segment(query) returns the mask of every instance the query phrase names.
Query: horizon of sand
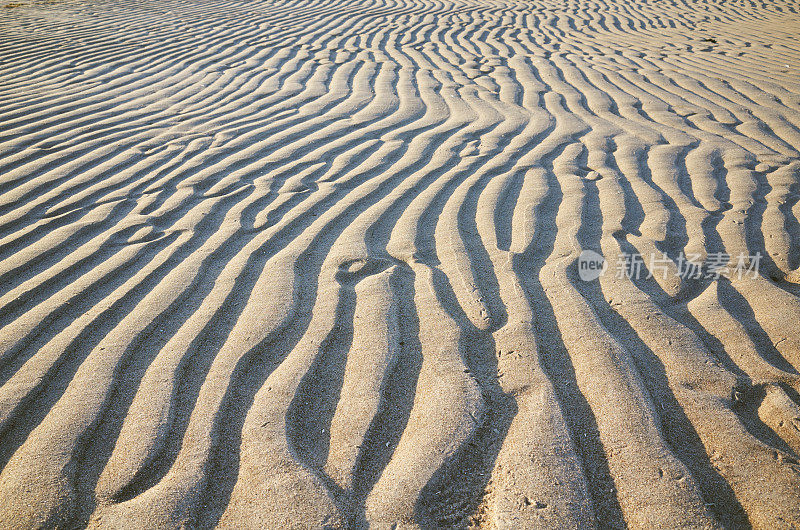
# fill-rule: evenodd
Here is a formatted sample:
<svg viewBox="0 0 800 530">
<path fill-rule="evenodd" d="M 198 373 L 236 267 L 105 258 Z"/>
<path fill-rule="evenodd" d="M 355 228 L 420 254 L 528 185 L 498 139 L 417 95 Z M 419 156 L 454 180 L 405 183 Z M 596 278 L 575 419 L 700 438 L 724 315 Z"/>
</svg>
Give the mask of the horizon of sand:
<svg viewBox="0 0 800 530">
<path fill-rule="evenodd" d="M 800 525 L 800 62 L 800 2 L 600 0 L 161 0 L 18 0 L 0 8 L 0 527 L 126 528 L 229 527 L 742 528 L 777 529 Z M 606 273 L 584 281 L 582 251 L 606 259 Z M 704 266 L 689 276 L 685 259 Z M 619 264 L 640 257 L 636 270 Z"/>
</svg>

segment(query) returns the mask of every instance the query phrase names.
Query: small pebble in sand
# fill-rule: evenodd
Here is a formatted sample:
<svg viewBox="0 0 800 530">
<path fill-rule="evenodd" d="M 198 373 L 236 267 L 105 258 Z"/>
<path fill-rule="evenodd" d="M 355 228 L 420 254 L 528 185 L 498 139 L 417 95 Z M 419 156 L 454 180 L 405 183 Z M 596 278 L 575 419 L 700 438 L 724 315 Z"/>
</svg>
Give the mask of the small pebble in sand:
<svg viewBox="0 0 800 530">
<path fill-rule="evenodd" d="M 598 171 L 594 170 L 590 171 L 586 174 L 585 179 L 591 181 L 595 181 L 599 180 L 603 177 L 602 176 Z"/>
<path fill-rule="evenodd" d="M 771 170 L 772 166 L 764 162 L 760 163 L 755 166 L 755 171 L 760 172 L 766 172 Z"/>
</svg>

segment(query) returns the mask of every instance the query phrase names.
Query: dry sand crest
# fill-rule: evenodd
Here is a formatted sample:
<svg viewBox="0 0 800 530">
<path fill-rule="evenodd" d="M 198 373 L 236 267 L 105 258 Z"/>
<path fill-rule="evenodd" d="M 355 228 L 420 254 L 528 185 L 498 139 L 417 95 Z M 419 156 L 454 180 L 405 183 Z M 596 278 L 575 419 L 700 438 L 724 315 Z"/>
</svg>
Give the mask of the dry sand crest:
<svg viewBox="0 0 800 530">
<path fill-rule="evenodd" d="M 360 0 L 19 0 L 0 9 L 0 527 L 278 527 L 697 528 L 787 528 L 800 526 L 800 45 L 800 4 L 796 0 L 752 1 Z M 758 273 L 694 278 L 679 274 L 682 255 L 707 264 L 723 254 L 760 257 Z M 597 281 L 580 280 L 578 257 L 585 248 L 599 252 L 611 266 Z M 643 256 L 644 274 L 617 274 L 613 266 L 624 256 Z M 648 259 L 668 254 L 655 271 Z"/>
</svg>

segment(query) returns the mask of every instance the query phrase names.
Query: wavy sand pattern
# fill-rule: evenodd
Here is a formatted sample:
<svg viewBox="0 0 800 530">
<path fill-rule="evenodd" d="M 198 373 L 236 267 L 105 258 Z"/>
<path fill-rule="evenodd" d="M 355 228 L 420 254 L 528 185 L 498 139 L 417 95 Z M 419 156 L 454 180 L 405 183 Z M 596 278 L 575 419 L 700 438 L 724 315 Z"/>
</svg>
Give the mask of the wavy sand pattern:
<svg viewBox="0 0 800 530">
<path fill-rule="evenodd" d="M 786 528 L 800 524 L 800 48 L 800 3 L 796 0 L 569 0 L 194 0 L 19 0 L 0 14 L 0 527 L 327 527 L 678 528 Z M 697 254 L 701 262 L 721 253 L 763 256 L 758 274 L 680 278 L 680 255 Z M 583 249 L 601 252 L 612 266 L 624 255 L 669 256 L 662 268 L 581 281 L 576 264 Z"/>
</svg>

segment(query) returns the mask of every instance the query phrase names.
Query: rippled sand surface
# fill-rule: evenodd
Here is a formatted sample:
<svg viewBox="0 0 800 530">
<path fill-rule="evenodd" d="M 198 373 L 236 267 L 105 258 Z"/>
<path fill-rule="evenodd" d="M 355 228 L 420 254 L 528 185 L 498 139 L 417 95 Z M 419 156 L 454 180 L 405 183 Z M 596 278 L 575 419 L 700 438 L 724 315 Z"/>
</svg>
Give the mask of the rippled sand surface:
<svg viewBox="0 0 800 530">
<path fill-rule="evenodd" d="M 800 6 L 797 0 L 315 0 L 19 0 L 0 7 L 0 527 L 208 528 L 432 528 L 787 528 L 800 525 Z M 605 274 L 586 279 L 582 253 L 605 261 Z"/>
</svg>

